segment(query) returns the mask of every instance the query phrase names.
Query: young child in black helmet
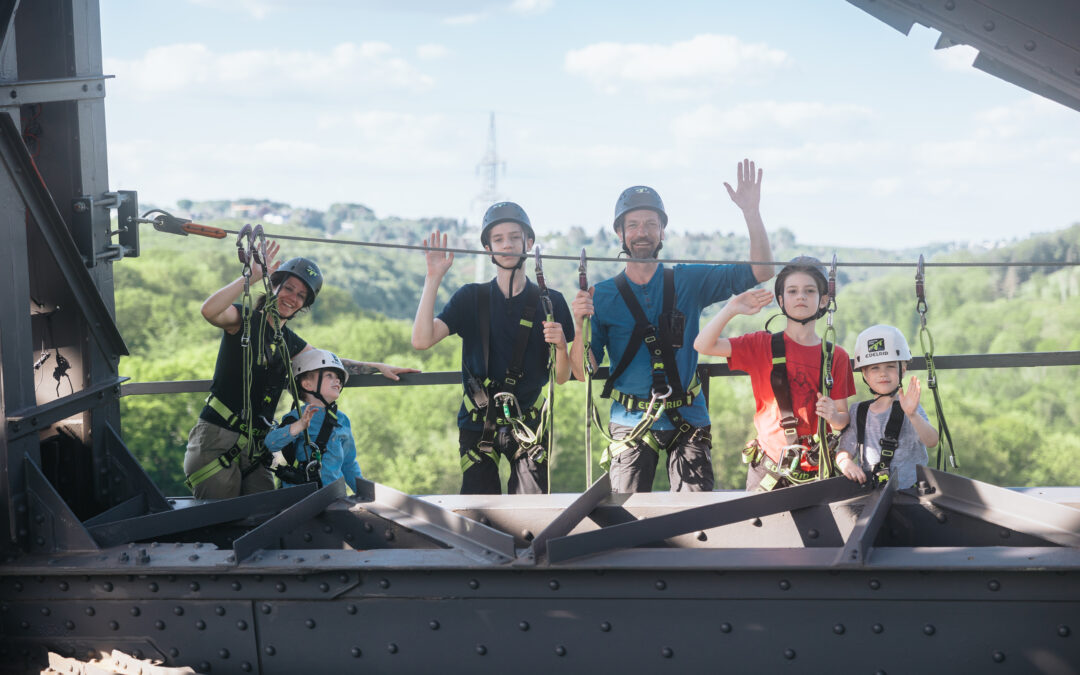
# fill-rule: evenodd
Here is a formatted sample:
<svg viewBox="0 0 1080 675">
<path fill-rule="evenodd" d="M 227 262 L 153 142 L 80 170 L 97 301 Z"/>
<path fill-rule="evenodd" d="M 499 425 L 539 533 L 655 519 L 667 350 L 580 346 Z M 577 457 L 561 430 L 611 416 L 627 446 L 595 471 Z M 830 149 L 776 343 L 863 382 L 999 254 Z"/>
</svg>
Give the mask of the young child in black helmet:
<svg viewBox="0 0 1080 675">
<path fill-rule="evenodd" d="M 833 386 L 829 397 L 823 394 L 821 371 L 826 355 L 825 346 L 815 330 L 816 322 L 824 313 L 829 301 L 827 278 L 819 260 L 800 255 L 778 272 L 772 294 L 768 289 L 753 289 L 736 296 L 728 302 L 697 337 L 694 346 L 700 353 L 727 357 L 730 368 L 749 373 L 756 405 L 754 421 L 758 436 L 743 453 L 748 466 L 746 491 L 766 491 L 816 478 L 820 459 L 813 461 L 820 448 L 818 417 L 824 418 L 833 430 L 843 429 L 848 423 L 848 398 L 856 393 L 848 354 L 840 347 L 834 345 L 832 357 Z M 760 331 L 733 338 L 720 337 L 724 327 L 737 314 L 753 315 L 772 302 L 774 296 L 786 320 L 784 331 L 776 334 Z M 790 417 L 783 411 L 789 407 Z"/>
<path fill-rule="evenodd" d="M 266 270 L 270 276 L 271 293 L 258 298 L 245 324 L 243 306 L 239 304 L 244 288 L 244 278 L 240 277 L 210 295 L 201 307 L 201 314 L 208 323 L 223 330 L 209 397 L 189 435 L 183 466 L 189 487 L 197 499 L 223 499 L 274 489 L 274 483 L 261 441 L 269 427 L 288 377 L 287 363 L 294 357 L 313 348 L 286 325 L 304 309 L 312 305 L 323 285 L 323 276 L 317 264 L 308 258 L 298 257 L 282 262 L 276 260 L 280 245 L 271 240 L 266 248 Z M 397 374 L 416 370 L 383 364 L 344 360 L 345 369 L 354 374 L 380 373 L 390 379 L 399 379 Z M 262 287 L 264 266 L 253 264 L 248 282 L 252 290 Z M 274 337 L 279 327 L 286 350 L 280 350 Z M 249 350 L 243 348 L 244 333 L 248 332 Z M 242 419 L 245 406 L 249 411 L 249 419 Z M 245 363 L 245 352 L 251 355 L 250 363 Z M 249 432 L 254 442 L 248 443 Z"/>
<path fill-rule="evenodd" d="M 902 380 L 911 354 L 905 338 L 900 330 L 892 326 L 878 324 L 863 330 L 856 339 L 854 351 L 855 367 L 874 396 L 872 400 L 859 402 L 852 410 L 851 423 L 841 436 L 837 449 L 837 467 L 850 479 L 863 483 L 870 477 L 880 482 L 893 479 L 901 489 L 913 486 L 916 478 L 915 466 L 928 464 L 927 448 L 936 446 L 939 439 L 938 431 L 932 427 L 920 403 L 921 389 L 918 377 L 911 376 L 907 389 L 903 389 Z"/>
<path fill-rule="evenodd" d="M 292 363 L 294 376 L 304 404 L 299 413 L 291 411 L 282 418 L 280 425 L 266 435 L 265 446 L 274 456 L 274 469 L 284 485 L 319 481 L 323 485 L 330 484 L 343 477 L 349 490 L 355 489 L 356 480 L 363 477 L 356 456 L 356 449 L 349 420 L 345 413 L 338 410 L 336 403 L 349 377 L 339 358 L 330 351 L 315 349 L 300 354 Z"/>
</svg>

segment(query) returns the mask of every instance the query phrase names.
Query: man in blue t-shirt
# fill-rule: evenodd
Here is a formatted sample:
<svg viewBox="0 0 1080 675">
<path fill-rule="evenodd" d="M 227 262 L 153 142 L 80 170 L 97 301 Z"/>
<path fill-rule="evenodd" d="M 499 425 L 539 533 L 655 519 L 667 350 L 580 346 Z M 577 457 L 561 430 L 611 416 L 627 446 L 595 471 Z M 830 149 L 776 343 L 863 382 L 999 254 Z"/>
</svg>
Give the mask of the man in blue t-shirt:
<svg viewBox="0 0 1080 675">
<path fill-rule="evenodd" d="M 671 491 L 712 491 L 714 483 L 711 455 L 711 429 L 706 403 L 695 376 L 698 356 L 693 348 L 702 308 L 742 292 L 773 276 L 771 249 L 759 209 L 762 171 L 747 159 L 738 165 L 737 189 L 725 183 L 729 196 L 743 212 L 750 236 L 750 259 L 759 265 L 679 265 L 667 269 L 658 260 L 668 218 L 659 194 L 648 186 L 634 186 L 624 191 L 616 202 L 614 228 L 629 259 L 624 272 L 576 295 L 572 305 L 576 331 L 580 336 L 584 317 L 592 315 L 591 361 L 599 363 L 607 349 L 612 369 L 603 396 L 612 398 L 609 432 L 616 441 L 607 448 L 600 463 L 608 468 L 613 492 L 651 492 L 661 449 L 666 451 Z M 576 378 L 583 379 L 583 343 L 574 341 L 569 358 Z"/>
<path fill-rule="evenodd" d="M 561 385 L 571 375 L 566 343 L 574 338 L 573 323 L 564 297 L 556 291 L 548 290 L 554 321 L 547 321 L 541 289 L 521 271 L 527 252 L 532 248 L 535 236 L 526 212 L 512 201 L 493 204 L 484 215 L 481 240 L 497 269 L 495 278 L 486 283 L 466 284 L 455 293 L 437 318 L 433 313 L 438 287 L 453 262 L 453 253 L 446 252 L 447 238 L 436 230 L 424 243 L 428 270 L 412 333 L 412 346 L 424 351 L 451 334 L 462 336 L 462 376 L 465 395 L 458 416 L 463 494 L 501 494 L 498 463 L 503 457 L 510 462 L 509 494 L 540 494 L 548 491 L 548 449 L 543 444 L 542 414 L 535 404 L 549 377 L 549 345 L 555 345 L 555 381 Z"/>
</svg>

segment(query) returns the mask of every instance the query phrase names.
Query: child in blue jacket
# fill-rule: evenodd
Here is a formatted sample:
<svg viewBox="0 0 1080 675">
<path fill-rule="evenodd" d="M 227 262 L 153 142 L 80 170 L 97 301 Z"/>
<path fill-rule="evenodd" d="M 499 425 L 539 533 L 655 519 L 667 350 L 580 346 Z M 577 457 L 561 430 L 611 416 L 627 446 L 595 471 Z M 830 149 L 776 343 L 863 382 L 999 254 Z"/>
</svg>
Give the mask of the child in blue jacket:
<svg viewBox="0 0 1080 675">
<path fill-rule="evenodd" d="M 326 486 L 343 476 L 350 491 L 355 488 L 356 480 L 362 476 L 356 457 L 356 449 L 349 420 L 345 414 L 337 409 L 336 402 L 347 380 L 347 373 L 339 358 L 329 351 L 316 349 L 301 354 L 292 360 L 293 373 L 305 404 L 298 415 L 294 410 L 286 415 L 279 426 L 267 434 L 264 444 L 274 456 L 275 472 L 284 485 L 317 481 Z"/>
</svg>

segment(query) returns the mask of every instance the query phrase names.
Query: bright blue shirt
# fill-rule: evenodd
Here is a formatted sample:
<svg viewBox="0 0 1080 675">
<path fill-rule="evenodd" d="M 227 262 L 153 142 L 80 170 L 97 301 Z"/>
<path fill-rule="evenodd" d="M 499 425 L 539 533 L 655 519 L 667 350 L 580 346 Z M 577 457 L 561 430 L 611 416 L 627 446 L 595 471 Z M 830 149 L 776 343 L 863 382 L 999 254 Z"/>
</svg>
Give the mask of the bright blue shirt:
<svg viewBox="0 0 1080 675">
<path fill-rule="evenodd" d="M 675 265 L 674 270 L 675 307 L 685 315 L 685 327 L 682 346 L 675 354 L 680 377 L 684 389 L 688 388 L 696 371 L 699 355 L 692 346 L 699 332 L 699 320 L 704 307 L 750 289 L 758 283 L 749 264 L 730 265 Z M 621 296 L 613 278 L 596 284 L 593 301 L 595 312 L 592 322 L 591 348 L 599 364 L 607 348 L 612 370 L 619 363 L 627 347 L 635 325 L 634 318 Z M 615 382 L 615 390 L 648 399 L 652 383 L 652 365 L 646 349 L 640 346 L 629 366 Z M 630 288 L 651 324 L 658 325 L 663 303 L 663 266 L 662 262 L 646 285 L 638 285 L 628 279 Z M 700 427 L 710 424 L 705 398 L 699 395 L 690 406 L 679 407 L 679 412 L 688 423 Z M 644 412 L 629 412 L 618 402 L 612 401 L 610 417 L 612 423 L 629 426 L 636 425 Z M 674 429 L 666 413 L 652 427 L 658 430 Z"/>
<path fill-rule="evenodd" d="M 494 278 L 491 282 L 467 284 L 455 293 L 437 318 L 446 323 L 450 333 L 460 335 L 462 340 L 463 387 L 467 378 L 466 370 L 482 381 L 486 378 L 496 381 L 502 380 L 512 360 L 526 295 L 537 286 L 533 281 L 527 279 L 526 289 L 507 300 Z M 538 300 L 523 363 L 524 375 L 513 390 L 523 412 L 534 405 L 548 379 L 549 344 L 544 340 L 543 331 L 544 312 L 542 302 Z M 479 293 L 488 293 L 490 318 L 489 363 L 485 373 L 483 347 L 477 318 Z M 574 340 L 574 323 L 564 297 L 557 291 L 549 289 L 555 320 L 562 324 L 568 343 Z M 464 403 L 458 413 L 458 427 L 478 431 L 484 426 L 471 421 Z"/>
<path fill-rule="evenodd" d="M 331 431 L 321 458 L 321 477 L 323 485 L 328 485 L 343 477 L 350 490 L 354 490 L 357 478 L 362 478 L 356 455 L 356 449 L 349 420 L 345 414 L 339 410 L 337 414 L 338 425 Z M 264 443 L 269 451 L 278 452 L 290 445 L 294 445 L 298 464 L 304 464 L 309 458 L 304 433 L 293 436 L 289 433 L 290 424 L 297 420 L 291 415 L 281 425 L 267 434 Z M 326 410 L 320 406 L 316 408 L 308 429 L 308 436 L 313 443 L 318 437 L 319 432 L 326 417 Z M 309 406 L 305 405 L 301 410 L 301 414 Z"/>
</svg>

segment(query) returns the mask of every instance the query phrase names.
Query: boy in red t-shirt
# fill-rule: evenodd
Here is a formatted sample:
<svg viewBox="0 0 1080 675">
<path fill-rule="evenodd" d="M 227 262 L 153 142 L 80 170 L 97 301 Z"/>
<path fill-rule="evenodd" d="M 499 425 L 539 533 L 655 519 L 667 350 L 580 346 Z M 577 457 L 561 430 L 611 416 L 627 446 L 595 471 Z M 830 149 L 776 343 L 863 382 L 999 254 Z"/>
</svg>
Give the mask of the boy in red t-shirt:
<svg viewBox="0 0 1080 675">
<path fill-rule="evenodd" d="M 782 424 L 781 405 L 773 391 L 774 336 L 765 330 L 733 338 L 720 337 L 723 329 L 732 318 L 740 314 L 753 315 L 772 302 L 773 294 L 766 289 L 752 289 L 732 298 L 699 334 L 693 345 L 699 353 L 727 357 L 730 368 L 750 374 L 756 405 L 754 419 L 757 436 L 744 457 L 749 463 L 746 491 L 765 491 L 802 482 L 816 476 L 817 467 L 812 452 L 817 446 L 818 417 L 824 418 L 834 430 L 842 430 L 849 423 L 848 400 L 856 392 L 849 356 L 840 346 L 835 346 L 832 358 L 833 387 L 829 398 L 821 393 L 821 368 L 824 358 L 822 341 L 815 331 L 816 320 L 823 316 L 829 300 L 826 277 L 819 260 L 801 255 L 782 269 L 776 278 L 774 291 L 777 302 L 787 320 L 777 348 L 783 350 L 789 401 L 794 420 L 789 420 L 787 433 Z"/>
</svg>

